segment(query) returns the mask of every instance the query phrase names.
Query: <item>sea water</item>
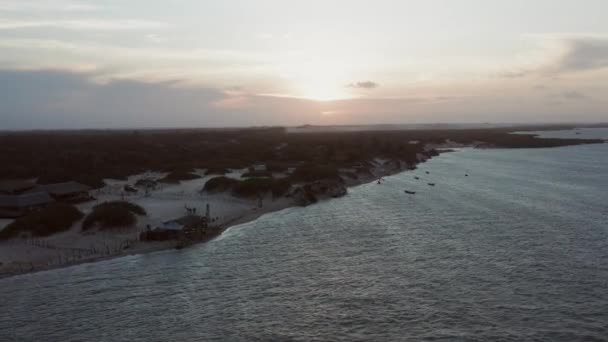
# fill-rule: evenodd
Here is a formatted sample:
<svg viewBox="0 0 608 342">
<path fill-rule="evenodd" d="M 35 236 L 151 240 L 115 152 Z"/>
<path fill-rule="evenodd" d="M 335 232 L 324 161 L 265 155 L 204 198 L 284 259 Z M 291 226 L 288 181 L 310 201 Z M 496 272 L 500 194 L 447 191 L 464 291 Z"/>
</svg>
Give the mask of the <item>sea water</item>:
<svg viewBox="0 0 608 342">
<path fill-rule="evenodd" d="M 387 177 L 383 184 L 370 183 L 349 189 L 349 195 L 303 208 L 290 208 L 232 228 L 214 241 L 187 249 L 132 256 L 0 280 L 0 341 L 410 341 L 430 340 L 465 341 L 606 341 L 608 337 L 608 143 L 543 149 L 465 149 L 445 154 L 419 166 L 418 170 Z M 608 129 L 584 129 L 579 132 L 542 132 L 547 136 L 608 138 Z"/>
</svg>

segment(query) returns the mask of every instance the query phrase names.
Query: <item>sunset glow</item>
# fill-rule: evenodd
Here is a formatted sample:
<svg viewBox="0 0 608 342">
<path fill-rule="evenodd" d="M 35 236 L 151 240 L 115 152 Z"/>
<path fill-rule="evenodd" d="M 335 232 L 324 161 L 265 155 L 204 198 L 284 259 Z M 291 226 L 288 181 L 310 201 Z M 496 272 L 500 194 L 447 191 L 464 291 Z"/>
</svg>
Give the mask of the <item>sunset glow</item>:
<svg viewBox="0 0 608 342">
<path fill-rule="evenodd" d="M 302 61 L 283 65 L 279 69 L 280 74 L 290 86 L 292 90 L 291 96 L 320 101 L 328 101 L 349 98 L 354 96 L 347 91 L 348 76 L 342 66 L 336 64 L 326 63 L 319 61 Z"/>
<path fill-rule="evenodd" d="M 69 117 L 73 127 L 90 127 L 122 124 L 139 125 L 143 116 L 145 124 L 162 125 L 171 123 L 226 126 L 320 123 L 319 103 L 339 101 L 340 117 L 344 124 L 388 122 L 430 122 L 465 121 L 469 122 L 601 120 L 607 116 L 608 70 L 608 25 L 605 19 L 608 3 L 602 0 L 577 1 L 529 0 L 500 1 L 462 0 L 457 4 L 439 0 L 321 1 L 262 0 L 258 1 L 183 1 L 179 7 L 169 7 L 164 1 L 74 0 L 0 0 L 0 77 L 3 84 L 19 84 L 29 96 L 16 96 L 9 87 L 0 95 L 2 127 L 42 127 L 53 116 Z M 108 118 L 98 115 L 106 104 L 112 104 L 114 113 L 139 113 Z M 150 100 L 132 102 L 133 97 Z"/>
</svg>

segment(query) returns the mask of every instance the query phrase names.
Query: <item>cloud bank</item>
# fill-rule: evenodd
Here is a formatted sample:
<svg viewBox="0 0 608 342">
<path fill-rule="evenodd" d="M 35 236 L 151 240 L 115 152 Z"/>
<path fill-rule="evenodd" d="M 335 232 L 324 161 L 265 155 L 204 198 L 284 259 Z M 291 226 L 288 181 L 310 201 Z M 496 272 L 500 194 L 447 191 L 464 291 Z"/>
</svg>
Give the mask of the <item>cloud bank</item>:
<svg viewBox="0 0 608 342">
<path fill-rule="evenodd" d="M 360 82 L 352 83 L 347 86 L 347 87 L 351 88 L 364 89 L 373 89 L 378 87 L 379 85 L 378 83 L 371 81 L 362 81 Z"/>
<path fill-rule="evenodd" d="M 186 87 L 180 82 L 148 82 L 112 79 L 102 84 L 91 80 L 97 76 L 93 73 L 52 70 L 0 70 L 0 129 L 125 128 L 258 126 L 263 125 L 340 124 L 466 122 L 600 121 L 606 118 L 606 103 L 601 96 L 592 96 L 572 88 L 562 88 L 554 84 L 545 86 L 542 91 L 519 87 L 494 89 L 468 89 L 466 93 L 477 93 L 473 96 L 408 96 L 389 98 L 360 98 L 321 102 L 297 98 L 254 95 L 238 88 Z"/>
<path fill-rule="evenodd" d="M 110 20 L 90 19 L 68 20 L 4 20 L 0 19 L 0 30 L 32 29 L 33 28 L 56 28 L 70 30 L 82 30 L 105 31 L 136 30 L 155 29 L 168 27 L 166 23 L 155 21 L 132 19 Z"/>
<path fill-rule="evenodd" d="M 567 38 L 563 40 L 565 51 L 562 56 L 558 59 L 556 67 L 559 71 L 571 72 L 584 71 L 608 68 L 608 36 L 602 37 L 595 37 L 579 37 Z"/>
</svg>

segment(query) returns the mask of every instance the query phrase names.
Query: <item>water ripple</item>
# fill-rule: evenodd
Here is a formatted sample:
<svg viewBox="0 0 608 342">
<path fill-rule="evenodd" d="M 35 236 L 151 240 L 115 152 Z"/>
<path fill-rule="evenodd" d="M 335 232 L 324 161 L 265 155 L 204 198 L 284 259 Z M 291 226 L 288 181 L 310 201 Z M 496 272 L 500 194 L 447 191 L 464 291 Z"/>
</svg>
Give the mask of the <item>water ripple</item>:
<svg viewBox="0 0 608 342">
<path fill-rule="evenodd" d="M 129 257 L 0 280 L 0 341 L 411 341 L 606 341 L 608 334 L 608 207 L 608 151 L 606 144 L 558 149 L 482 151 L 469 150 L 444 155 L 423 166 L 431 175 L 416 171 L 425 181 L 415 181 L 411 172 L 387 178 L 384 185 L 368 184 L 353 188 L 347 197 L 304 208 L 288 209 L 230 229 L 220 239 L 189 249 Z M 419 192 L 414 196 L 403 195 L 403 188 Z M 427 187 L 426 180 L 437 182 L 436 188 Z"/>
</svg>

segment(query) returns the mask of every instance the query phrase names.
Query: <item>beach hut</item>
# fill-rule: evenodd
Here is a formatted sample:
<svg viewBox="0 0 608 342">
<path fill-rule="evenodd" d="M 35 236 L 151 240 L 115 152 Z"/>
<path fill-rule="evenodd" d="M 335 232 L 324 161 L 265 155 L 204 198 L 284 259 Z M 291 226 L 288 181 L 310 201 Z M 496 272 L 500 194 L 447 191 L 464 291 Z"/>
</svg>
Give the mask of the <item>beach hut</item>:
<svg viewBox="0 0 608 342">
<path fill-rule="evenodd" d="M 15 195 L 20 194 L 31 189 L 35 187 L 36 185 L 34 180 L 4 180 L 0 182 L 0 195 Z"/>
<path fill-rule="evenodd" d="M 38 185 L 27 192 L 45 192 L 49 194 L 52 198 L 58 201 L 69 202 L 79 202 L 89 200 L 91 199 L 89 192 L 92 189 L 88 186 L 77 182 L 71 181 L 70 182 L 56 183 L 54 184 Z"/>
<path fill-rule="evenodd" d="M 32 193 L 29 193 L 17 195 L 0 195 L 0 218 L 17 218 L 26 215 L 28 212 L 42 208 L 54 202 L 54 199 L 45 192 L 36 192 Z"/>
<path fill-rule="evenodd" d="M 159 241 L 185 239 L 192 240 L 200 240 L 206 235 L 206 231 L 208 226 L 206 217 L 195 215 L 188 215 L 177 219 L 163 222 L 161 226 L 149 231 L 142 233 L 140 239 L 146 241 Z"/>
</svg>

